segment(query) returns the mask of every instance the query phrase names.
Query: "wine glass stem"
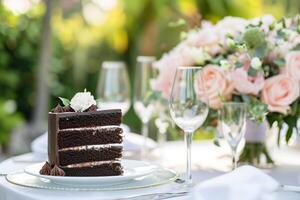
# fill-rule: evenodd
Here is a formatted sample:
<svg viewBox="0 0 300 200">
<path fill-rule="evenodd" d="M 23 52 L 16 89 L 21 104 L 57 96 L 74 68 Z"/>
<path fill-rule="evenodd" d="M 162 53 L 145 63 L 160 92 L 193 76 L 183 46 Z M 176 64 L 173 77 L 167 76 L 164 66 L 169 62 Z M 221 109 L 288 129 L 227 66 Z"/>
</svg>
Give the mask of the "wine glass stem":
<svg viewBox="0 0 300 200">
<path fill-rule="evenodd" d="M 192 183 L 191 166 L 191 145 L 193 136 L 193 132 L 186 132 L 185 135 L 186 151 L 186 182 L 187 184 L 191 184 Z"/>
<path fill-rule="evenodd" d="M 159 131 L 158 140 L 158 144 L 160 147 L 165 143 L 166 139 L 166 131 Z"/>
<path fill-rule="evenodd" d="M 236 169 L 237 167 L 237 160 L 238 160 L 236 151 L 234 148 L 232 151 L 232 155 L 233 161 L 232 159 L 233 165 L 233 169 Z"/>
<path fill-rule="evenodd" d="M 147 142 L 148 134 L 148 122 L 143 122 L 142 127 L 142 134 L 144 141 L 143 140 L 143 145 L 141 153 L 142 158 L 145 158 L 146 154 L 147 156 L 148 150 Z"/>
</svg>

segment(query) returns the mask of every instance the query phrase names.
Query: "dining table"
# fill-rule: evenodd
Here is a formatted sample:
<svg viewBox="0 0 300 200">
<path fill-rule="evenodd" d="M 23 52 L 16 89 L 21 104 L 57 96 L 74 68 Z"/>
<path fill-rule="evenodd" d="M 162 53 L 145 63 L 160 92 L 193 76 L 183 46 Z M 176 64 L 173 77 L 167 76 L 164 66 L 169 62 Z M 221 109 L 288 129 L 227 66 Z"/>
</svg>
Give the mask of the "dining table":
<svg viewBox="0 0 300 200">
<path fill-rule="evenodd" d="M 38 199 L 55 200 L 75 200 L 79 199 L 92 200 L 109 200 L 122 199 L 126 200 L 143 199 L 163 199 L 167 196 L 160 196 L 156 194 L 168 194 L 176 192 L 183 188 L 182 183 L 175 181 L 171 181 L 165 184 L 151 187 L 136 189 L 112 191 L 87 191 L 65 190 L 45 189 L 26 187 L 10 183 L 7 179 L 5 175 L 22 171 L 25 167 L 34 163 L 41 162 L 43 157 L 35 155 L 34 151 L 20 155 L 7 158 L 0 163 L 0 200 L 34 200 Z M 231 171 L 231 163 L 229 147 L 224 144 L 218 147 L 210 140 L 206 141 L 199 141 L 193 142 L 192 149 L 192 167 L 193 185 L 196 185 L 212 178 L 222 175 Z M 272 147 L 271 154 L 274 159 L 275 165 L 260 168 L 266 173 L 272 177 L 282 185 L 289 186 L 292 190 L 280 191 L 276 192 L 275 199 L 295 200 L 300 198 L 300 149 L 286 146 L 279 147 Z M 141 159 L 161 166 L 170 169 L 177 171 L 179 174 L 184 171 L 185 149 L 184 141 L 172 141 L 163 143 L 158 147 L 150 151 L 145 158 L 141 158 L 139 154 L 135 154 L 127 155 L 131 159 Z M 189 192 L 193 189 L 192 187 L 183 195 L 170 197 L 170 199 L 189 199 Z M 243 194 L 241 192 L 241 199 Z"/>
</svg>

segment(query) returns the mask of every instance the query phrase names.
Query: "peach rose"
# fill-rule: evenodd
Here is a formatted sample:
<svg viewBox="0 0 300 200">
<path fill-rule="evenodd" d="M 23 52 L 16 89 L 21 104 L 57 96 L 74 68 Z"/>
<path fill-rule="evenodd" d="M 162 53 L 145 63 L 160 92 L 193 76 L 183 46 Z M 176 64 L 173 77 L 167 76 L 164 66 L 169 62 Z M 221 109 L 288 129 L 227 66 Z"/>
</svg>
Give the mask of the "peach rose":
<svg viewBox="0 0 300 200">
<path fill-rule="evenodd" d="M 234 88 L 232 83 L 228 78 L 224 70 L 218 66 L 214 65 L 208 65 L 203 68 L 203 70 L 200 74 L 200 76 L 197 80 L 199 81 L 196 88 L 198 91 L 199 98 L 203 101 L 207 102 L 208 101 L 209 106 L 213 109 L 217 109 L 221 107 L 221 98 L 224 98 L 226 100 L 230 100 L 232 95 L 233 90 Z"/>
<path fill-rule="evenodd" d="M 172 86 L 173 81 L 177 66 L 187 66 L 195 64 L 193 59 L 189 53 L 189 48 L 183 44 L 181 44 L 175 48 L 170 52 L 169 53 L 164 55 L 160 60 L 154 63 L 154 67 L 158 69 L 159 70 L 159 74 L 157 78 L 151 81 L 151 85 L 153 90 L 158 91 L 162 93 L 162 97 L 166 99 L 169 99 L 170 93 Z"/>
<path fill-rule="evenodd" d="M 299 86 L 296 81 L 292 78 L 286 75 L 282 74 L 278 75 L 270 78 L 265 81 L 265 84 L 262 90 L 262 102 L 266 103 L 268 106 L 269 111 L 273 112 L 277 112 L 281 113 L 286 114 L 290 108 L 290 104 L 294 102 L 299 96 Z"/>
<path fill-rule="evenodd" d="M 247 72 L 246 70 L 242 68 L 237 68 L 239 69 L 235 69 L 231 74 L 231 76 L 235 89 L 239 92 L 243 94 L 249 94 L 258 95 L 259 91 L 263 88 L 264 84 L 264 79 L 263 74 L 259 74 L 255 77 L 248 76 Z"/>
<path fill-rule="evenodd" d="M 287 54 L 285 58 L 286 62 L 286 65 L 284 70 L 288 75 L 296 80 L 300 83 L 300 51 L 292 51 Z"/>
</svg>

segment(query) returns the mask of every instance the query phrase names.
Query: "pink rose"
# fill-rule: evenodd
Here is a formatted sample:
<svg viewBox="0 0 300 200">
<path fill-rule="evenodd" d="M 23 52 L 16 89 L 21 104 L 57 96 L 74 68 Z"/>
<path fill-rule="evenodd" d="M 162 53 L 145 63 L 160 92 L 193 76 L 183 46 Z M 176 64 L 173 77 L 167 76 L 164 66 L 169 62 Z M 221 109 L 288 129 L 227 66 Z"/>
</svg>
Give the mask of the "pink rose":
<svg viewBox="0 0 300 200">
<path fill-rule="evenodd" d="M 184 41 L 187 45 L 196 47 L 201 48 L 206 48 L 211 55 L 214 55 L 221 52 L 222 49 L 219 44 L 220 43 L 220 39 L 213 26 L 208 28 L 200 29 L 198 32 L 190 33 L 186 40 Z"/>
<path fill-rule="evenodd" d="M 238 57 L 239 61 L 243 63 L 243 67 L 234 69 L 231 73 L 231 79 L 233 82 L 235 89 L 239 92 L 243 94 L 249 94 L 256 95 L 260 92 L 263 87 L 264 83 L 264 77 L 262 73 L 257 73 L 259 74 L 255 77 L 248 76 L 247 70 L 248 71 L 249 70 L 251 61 L 249 59 L 246 54 L 239 54 Z M 231 61 L 232 63 L 232 59 L 230 56 L 228 58 L 230 63 Z"/>
<path fill-rule="evenodd" d="M 242 68 L 237 68 L 239 69 L 235 69 L 231 74 L 231 76 L 235 89 L 239 92 L 243 94 L 247 94 L 258 95 L 258 94 L 263 87 L 264 85 L 264 78 L 263 74 L 259 74 L 255 77 L 248 76 L 247 72 L 246 70 Z"/>
<path fill-rule="evenodd" d="M 221 107 L 221 97 L 222 97 L 226 100 L 230 100 L 232 95 L 233 89 L 234 89 L 233 85 L 226 75 L 222 68 L 219 67 L 215 65 L 208 65 L 203 68 L 203 70 L 200 75 L 202 75 L 197 79 L 199 80 L 198 87 L 196 88 L 198 91 L 199 98 L 203 101 L 207 102 L 207 99 L 210 107 L 214 109 L 217 109 Z M 201 78 L 203 81 L 203 83 L 200 82 Z"/>
<path fill-rule="evenodd" d="M 276 19 L 275 20 L 274 16 L 270 15 L 264 15 L 264 16 L 257 18 L 251 19 L 250 22 L 252 24 L 257 24 L 262 23 L 260 27 L 264 32 L 268 32 L 269 30 L 270 25 L 273 24 Z"/>
<path fill-rule="evenodd" d="M 227 16 L 218 22 L 215 27 L 216 29 L 215 31 L 219 34 L 221 39 L 225 38 L 227 34 L 235 35 L 244 30 L 244 29 L 248 24 L 249 22 L 245 19 L 237 17 L 235 17 Z"/>
<path fill-rule="evenodd" d="M 268 109 L 272 112 L 277 112 L 285 114 L 287 114 L 288 110 L 290 109 L 289 105 L 295 101 L 299 96 L 299 86 L 295 80 L 287 75 L 282 74 L 270 78 L 265 81 L 265 84 L 262 91 L 262 102 L 266 103 L 268 105 Z"/>
<path fill-rule="evenodd" d="M 300 51 L 292 51 L 287 54 L 285 58 L 286 62 L 286 65 L 284 70 L 288 75 L 296 80 L 300 83 Z"/>
<path fill-rule="evenodd" d="M 154 63 L 154 67 L 158 69 L 159 70 L 159 74 L 157 78 L 152 81 L 151 84 L 153 90 L 158 91 L 162 93 L 162 97 L 166 99 L 169 99 L 169 97 L 174 77 L 177 65 L 178 66 L 189 66 L 194 64 L 194 60 L 190 54 L 188 50 L 188 47 L 183 44 L 180 44 L 180 45 L 173 49 L 170 53 L 166 54 L 158 61 Z"/>
</svg>

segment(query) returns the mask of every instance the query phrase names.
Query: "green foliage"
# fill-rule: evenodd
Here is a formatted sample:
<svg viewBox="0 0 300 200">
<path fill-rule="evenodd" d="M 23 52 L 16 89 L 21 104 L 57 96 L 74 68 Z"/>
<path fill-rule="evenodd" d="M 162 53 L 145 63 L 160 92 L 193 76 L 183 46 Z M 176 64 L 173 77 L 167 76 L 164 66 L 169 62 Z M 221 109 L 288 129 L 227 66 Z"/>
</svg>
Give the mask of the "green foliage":
<svg viewBox="0 0 300 200">
<path fill-rule="evenodd" d="M 285 139 L 286 139 L 287 144 L 288 143 L 292 135 L 294 129 L 296 129 L 298 133 L 297 121 L 299 118 L 300 114 L 300 110 L 299 101 L 300 101 L 299 99 L 293 103 L 291 107 L 291 111 L 290 115 L 287 116 L 283 118 L 283 120 L 288 126 L 288 128 Z"/>
<path fill-rule="evenodd" d="M 299 43 L 292 49 L 295 51 L 300 51 L 300 43 Z"/>
<path fill-rule="evenodd" d="M 280 67 L 280 68 L 285 66 L 285 60 L 282 58 L 277 59 L 273 60 L 273 63 L 279 67 Z"/>
<path fill-rule="evenodd" d="M 260 28 L 255 27 L 253 28 L 249 28 L 244 32 L 243 36 L 243 40 L 247 47 L 247 48 L 252 49 L 258 48 L 266 43 L 265 38 L 265 36 L 263 32 L 258 29 Z"/>
<path fill-rule="evenodd" d="M 249 115 L 248 117 L 252 120 L 257 121 L 255 122 L 261 123 L 264 121 L 266 116 L 268 112 L 267 105 L 266 105 L 262 103 L 257 99 L 254 97 L 250 97 L 246 95 L 242 95 L 244 102 L 248 103 L 247 104 L 247 110 Z"/>
<path fill-rule="evenodd" d="M 268 113 L 267 118 L 268 121 L 271 126 L 272 124 L 276 122 L 278 126 L 279 130 L 279 132 L 277 140 L 278 145 L 280 145 L 280 140 L 281 136 L 280 133 L 283 125 L 285 122 L 288 126 L 288 129 L 286 134 L 285 137 L 287 143 L 288 143 L 292 135 L 294 129 L 298 130 L 297 124 L 297 120 L 299 119 L 300 114 L 299 97 L 298 100 L 297 100 L 292 104 L 290 112 L 286 115 L 274 112 L 270 113 Z"/>
<path fill-rule="evenodd" d="M 23 122 L 23 118 L 20 113 L 15 112 L 15 102 L 11 100 L 6 101 L 2 100 L 0 100 L 0 145 L 4 145 L 5 146 L 9 140 L 11 131 Z"/>
<path fill-rule="evenodd" d="M 267 46 L 266 42 L 265 35 L 259 28 L 255 27 L 249 27 L 244 33 L 242 37 L 242 41 L 246 46 L 251 57 L 255 57 L 262 58 L 266 55 L 267 51 Z"/>
<path fill-rule="evenodd" d="M 267 164 L 273 164 L 274 162 L 270 156 L 265 145 L 266 144 L 258 143 L 246 143 L 243 151 L 238 162 L 249 163 L 260 166 L 261 157 L 264 156 L 266 160 Z"/>
<path fill-rule="evenodd" d="M 2 98 L 10 99 L 14 99 L 18 106 L 18 111 L 24 114 L 27 119 L 30 117 L 32 110 L 35 85 L 34 84 L 37 60 L 39 52 L 39 47 L 41 23 L 41 16 L 36 16 L 30 13 L 18 16 L 13 15 L 10 11 L 6 10 L 0 3 L 0 94 Z"/>
</svg>

